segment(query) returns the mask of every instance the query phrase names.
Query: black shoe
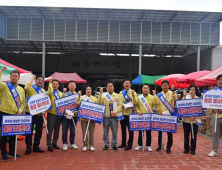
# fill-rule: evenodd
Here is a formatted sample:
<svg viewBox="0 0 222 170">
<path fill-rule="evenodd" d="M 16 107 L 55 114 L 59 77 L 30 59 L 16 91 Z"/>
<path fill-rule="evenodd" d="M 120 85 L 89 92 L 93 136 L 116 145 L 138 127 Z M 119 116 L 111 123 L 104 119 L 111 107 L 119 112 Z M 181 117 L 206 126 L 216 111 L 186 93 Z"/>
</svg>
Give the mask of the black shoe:
<svg viewBox="0 0 222 170">
<path fill-rule="evenodd" d="M 159 147 L 155 150 L 158 152 L 161 151 L 161 147 Z"/>
<path fill-rule="evenodd" d="M 114 146 L 111 148 L 115 151 L 119 151 L 118 150 L 116 146 Z"/>
<path fill-rule="evenodd" d="M 169 153 L 167 154 L 171 153 L 171 149 L 168 149 L 167 147 L 166 153 Z"/>
<path fill-rule="evenodd" d="M 14 154 L 9 154 L 8 157 L 13 158 L 14 156 Z M 16 153 L 16 158 L 21 158 L 21 156 L 17 154 Z"/>
<path fill-rule="evenodd" d="M 31 152 L 31 148 L 27 148 L 25 152 L 25 155 L 29 155 Z"/>
<path fill-rule="evenodd" d="M 35 152 L 44 153 L 45 151 L 40 149 L 39 147 L 35 147 L 37 148 L 33 148 L 33 152 Z"/>
<path fill-rule="evenodd" d="M 191 151 L 191 155 L 195 155 L 195 151 Z"/>
<path fill-rule="evenodd" d="M 189 153 L 189 151 L 184 150 L 183 153 L 185 154 Z"/>
<path fill-rule="evenodd" d="M 53 150 L 54 152 L 53 147 L 48 147 L 48 151 L 53 152 Z"/>
<path fill-rule="evenodd" d="M 128 150 L 132 149 L 132 147 L 126 146 L 124 150 Z"/>
<path fill-rule="evenodd" d="M 103 150 L 107 150 L 109 147 L 105 145 L 103 149 Z"/>
<path fill-rule="evenodd" d="M 53 145 L 53 148 L 56 149 L 60 149 L 60 147 L 56 144 L 57 145 Z"/>
<path fill-rule="evenodd" d="M 127 146 L 125 146 L 121 144 L 122 145 L 117 146 L 117 148 L 123 148 Z"/>
<path fill-rule="evenodd" d="M 7 155 L 2 155 L 2 161 L 6 162 L 7 160 L 8 162 L 8 158 Z"/>
</svg>

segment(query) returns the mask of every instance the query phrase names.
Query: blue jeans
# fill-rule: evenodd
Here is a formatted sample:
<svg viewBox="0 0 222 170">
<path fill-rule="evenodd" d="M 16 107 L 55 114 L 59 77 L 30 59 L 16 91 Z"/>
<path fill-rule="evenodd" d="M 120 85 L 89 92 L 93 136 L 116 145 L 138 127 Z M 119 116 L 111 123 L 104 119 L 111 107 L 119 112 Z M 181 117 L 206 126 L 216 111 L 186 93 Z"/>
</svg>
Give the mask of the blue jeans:
<svg viewBox="0 0 222 170">
<path fill-rule="evenodd" d="M 71 145 L 74 144 L 75 133 L 75 129 L 74 126 L 73 121 L 72 119 L 68 119 L 63 116 L 62 117 L 62 138 L 63 144 L 68 144 L 67 139 L 68 128 L 69 130 L 70 128 L 70 143 Z M 77 125 L 77 117 L 73 117 L 76 127 Z"/>
</svg>

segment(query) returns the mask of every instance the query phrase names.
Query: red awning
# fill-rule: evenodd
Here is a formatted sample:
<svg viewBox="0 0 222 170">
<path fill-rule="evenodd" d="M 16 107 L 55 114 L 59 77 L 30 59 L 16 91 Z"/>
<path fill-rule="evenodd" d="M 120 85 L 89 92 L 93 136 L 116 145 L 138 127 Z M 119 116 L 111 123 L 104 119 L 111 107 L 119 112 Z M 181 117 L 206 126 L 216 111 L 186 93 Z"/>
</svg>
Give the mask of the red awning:
<svg viewBox="0 0 222 170">
<path fill-rule="evenodd" d="M 195 81 L 196 79 L 201 77 L 209 73 L 211 71 L 204 70 L 203 71 L 193 72 L 178 78 L 176 81 L 178 83 L 185 83 L 190 84 L 194 83 L 194 79 Z"/>
<path fill-rule="evenodd" d="M 50 76 L 48 76 L 54 78 L 52 79 L 56 79 L 61 83 L 67 83 L 71 80 L 75 81 L 77 83 L 87 83 L 87 81 L 83 79 L 76 73 L 62 73 L 56 72 Z M 45 81 L 48 82 L 48 80 Z"/>
<path fill-rule="evenodd" d="M 17 70 L 20 74 L 25 73 L 31 73 L 31 71 L 28 71 L 18 67 L 7 62 L 1 59 L 0 58 L 0 63 L 1 63 L 7 66 L 14 68 L 18 69 Z"/>
<path fill-rule="evenodd" d="M 164 80 L 168 80 L 170 84 L 169 83 L 170 89 L 172 85 L 174 85 L 176 89 L 177 88 L 182 88 L 180 89 L 188 88 L 189 86 L 189 84 L 183 83 L 177 83 L 176 80 L 181 77 L 185 75 L 183 74 L 172 74 L 168 75 L 159 79 L 154 82 L 156 85 L 161 86 L 161 82 Z"/>
<path fill-rule="evenodd" d="M 194 81 L 195 85 L 199 86 L 197 87 L 206 86 L 217 86 L 217 82 L 216 77 L 220 74 L 222 74 L 222 66 L 218 68 L 199 78 Z"/>
</svg>

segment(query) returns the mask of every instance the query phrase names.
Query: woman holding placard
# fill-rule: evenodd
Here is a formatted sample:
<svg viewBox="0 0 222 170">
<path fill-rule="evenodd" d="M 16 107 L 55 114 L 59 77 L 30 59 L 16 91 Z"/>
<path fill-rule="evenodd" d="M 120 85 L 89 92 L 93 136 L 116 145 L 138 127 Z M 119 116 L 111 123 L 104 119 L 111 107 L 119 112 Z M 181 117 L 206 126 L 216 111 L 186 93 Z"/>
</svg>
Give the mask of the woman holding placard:
<svg viewBox="0 0 222 170">
<path fill-rule="evenodd" d="M 183 122 L 184 136 L 184 154 L 190 153 L 191 150 L 191 155 L 195 155 L 196 146 L 197 134 L 198 127 L 197 122 L 197 118 L 201 118 L 203 116 L 200 116 L 196 117 L 186 117 L 182 118 Z M 191 84 L 188 89 L 189 94 L 188 96 L 186 92 L 185 91 L 183 95 L 184 95 L 183 99 L 187 99 L 200 98 L 196 96 L 198 89 L 196 85 L 192 84 Z M 191 132 L 191 146 L 189 146 L 189 138 Z"/>
<path fill-rule="evenodd" d="M 84 143 L 83 151 L 86 151 L 89 145 L 89 149 L 92 151 L 94 151 L 95 150 L 93 146 L 94 144 L 94 135 L 95 125 L 95 121 L 87 119 L 85 119 L 81 118 L 81 123 L 83 138 L 83 145 Z M 85 91 L 86 95 L 81 96 L 81 91 L 78 92 L 78 96 L 76 100 L 76 104 L 80 105 L 81 101 L 82 100 L 95 103 L 98 103 L 98 99 L 91 95 L 92 93 L 92 87 L 89 85 L 87 85 Z M 89 138 L 88 136 L 87 131 L 90 131 L 89 132 Z M 87 130 L 87 126 L 88 126 L 88 130 Z M 89 126 L 88 124 L 89 121 Z M 89 140 L 89 144 L 88 143 Z"/>
</svg>

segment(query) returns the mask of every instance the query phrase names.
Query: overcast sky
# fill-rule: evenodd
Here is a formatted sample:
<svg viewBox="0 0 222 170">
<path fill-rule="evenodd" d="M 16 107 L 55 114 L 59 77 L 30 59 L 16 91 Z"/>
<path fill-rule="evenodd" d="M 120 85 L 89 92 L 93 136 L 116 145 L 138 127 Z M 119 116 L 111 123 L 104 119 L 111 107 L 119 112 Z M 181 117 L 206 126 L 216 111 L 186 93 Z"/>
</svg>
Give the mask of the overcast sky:
<svg viewBox="0 0 222 170">
<path fill-rule="evenodd" d="M 171 10 L 175 10 L 196 11 L 201 11 L 218 12 L 222 12 L 222 0 L 60 0 L 7 0 L 1 0 L 0 5 L 21 6 L 43 6 L 64 7 L 78 7 L 99 8 L 113 8 L 134 9 L 150 9 Z M 222 44 L 222 21 L 220 24 L 220 44 Z"/>
</svg>

